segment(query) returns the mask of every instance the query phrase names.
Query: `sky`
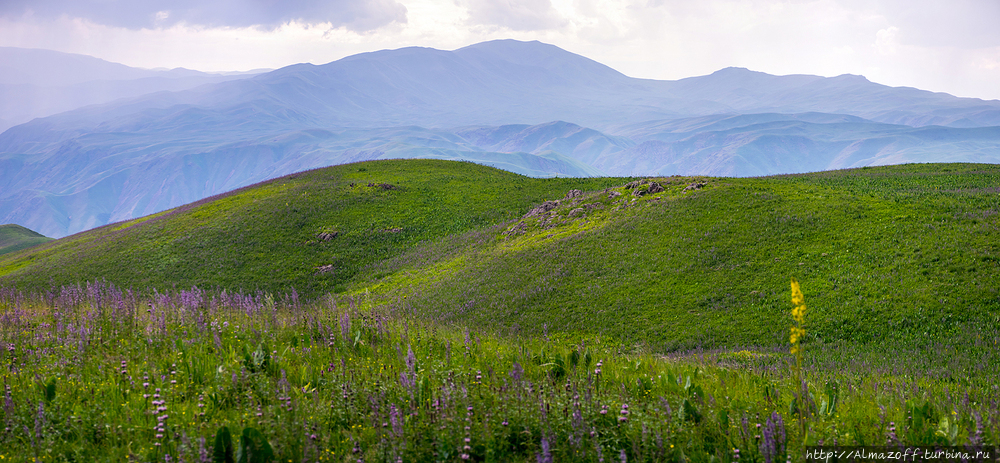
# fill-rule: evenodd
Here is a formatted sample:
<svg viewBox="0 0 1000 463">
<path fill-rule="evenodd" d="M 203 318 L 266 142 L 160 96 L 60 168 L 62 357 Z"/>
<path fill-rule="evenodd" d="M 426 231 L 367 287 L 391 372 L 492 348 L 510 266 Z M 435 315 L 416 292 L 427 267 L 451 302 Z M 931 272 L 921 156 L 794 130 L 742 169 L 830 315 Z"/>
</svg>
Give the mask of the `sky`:
<svg viewBox="0 0 1000 463">
<path fill-rule="evenodd" d="M 707 74 L 731 65 L 774 74 L 862 75 L 875 82 L 893 86 L 906 86 L 970 97 L 1000 100 L 1000 0 L 548 0 L 0 0 L 0 46 L 41 48 L 88 55 L 145 69 L 182 67 L 206 71 L 235 71 L 279 67 L 302 62 L 322 64 L 361 52 L 417 46 L 449 50 L 492 39 L 540 40 L 603 63 L 633 77 L 670 80 Z"/>
</svg>

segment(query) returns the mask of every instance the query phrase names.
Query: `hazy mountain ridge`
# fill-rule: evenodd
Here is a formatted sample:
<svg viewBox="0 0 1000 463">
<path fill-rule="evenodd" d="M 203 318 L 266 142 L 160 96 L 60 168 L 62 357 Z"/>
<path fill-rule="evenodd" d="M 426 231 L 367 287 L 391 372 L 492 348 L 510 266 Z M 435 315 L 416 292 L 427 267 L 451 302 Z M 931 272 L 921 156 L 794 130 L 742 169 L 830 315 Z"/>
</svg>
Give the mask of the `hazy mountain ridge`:
<svg viewBox="0 0 1000 463">
<path fill-rule="evenodd" d="M 132 98 L 156 92 L 186 90 L 202 85 L 247 78 L 255 73 L 207 73 L 180 68 L 151 70 L 135 68 L 84 55 L 57 52 L 49 50 L 0 47 L 0 131 L 35 118 L 48 116 L 90 105 L 107 103 L 126 98 Z"/>
<path fill-rule="evenodd" d="M 470 160 L 533 176 L 692 174 L 747 176 L 910 162 L 1000 162 L 1000 134 L 992 126 L 1000 125 L 1000 101 L 985 101 L 871 83 L 862 77 L 775 76 L 731 67 L 706 76 L 670 81 L 634 79 L 594 61 L 543 43 L 507 41 L 485 42 L 450 52 L 417 47 L 359 54 L 323 65 L 299 64 L 256 76 L 174 92 L 160 92 L 75 110 L 21 124 L 0 134 L 0 221 L 19 223 L 57 238 L 106 223 L 152 213 L 269 178 L 311 168 L 370 159 L 423 158 Z"/>
</svg>

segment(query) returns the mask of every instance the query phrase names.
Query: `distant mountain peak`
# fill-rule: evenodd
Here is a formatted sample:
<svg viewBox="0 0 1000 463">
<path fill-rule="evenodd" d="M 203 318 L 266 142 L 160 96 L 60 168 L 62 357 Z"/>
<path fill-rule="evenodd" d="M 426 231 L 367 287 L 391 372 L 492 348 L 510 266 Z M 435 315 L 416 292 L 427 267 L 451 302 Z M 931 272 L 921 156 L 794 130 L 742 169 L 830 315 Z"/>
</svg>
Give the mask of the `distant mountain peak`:
<svg viewBox="0 0 1000 463">
<path fill-rule="evenodd" d="M 730 66 L 731 67 L 726 67 L 716 71 L 712 73 L 712 75 L 721 74 L 731 74 L 748 73 L 763 74 L 765 73 L 750 70 L 744 67 L 740 67 Z"/>
<path fill-rule="evenodd" d="M 848 74 L 842 74 L 832 78 L 830 78 L 840 81 L 856 83 L 870 83 L 872 82 L 862 75 Z"/>
</svg>

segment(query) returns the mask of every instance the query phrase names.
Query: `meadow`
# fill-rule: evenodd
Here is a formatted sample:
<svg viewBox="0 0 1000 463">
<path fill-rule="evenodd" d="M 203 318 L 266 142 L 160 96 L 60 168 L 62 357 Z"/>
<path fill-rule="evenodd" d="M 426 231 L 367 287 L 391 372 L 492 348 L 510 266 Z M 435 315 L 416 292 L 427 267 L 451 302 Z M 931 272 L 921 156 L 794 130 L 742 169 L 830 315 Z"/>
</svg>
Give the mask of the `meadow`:
<svg viewBox="0 0 1000 463">
<path fill-rule="evenodd" d="M 1000 239 L 1000 166 L 975 164 L 904 165 L 762 178 L 532 179 L 469 163 L 413 160 L 350 164 L 288 176 L 148 217 L 112 225 L 0 256 L 0 316 L 4 393 L 0 461 L 264 461 L 269 454 L 277 461 L 801 461 L 810 445 L 998 445 L 1000 441 Z M 792 279 L 798 281 L 808 310 L 793 312 Z"/>
<path fill-rule="evenodd" d="M 638 353 L 615 340 L 562 333 L 549 336 L 510 338 L 420 319 L 371 303 L 363 297 L 326 297 L 309 304 L 269 294 L 209 293 L 196 289 L 141 295 L 100 282 L 37 295 L 7 290 L 1 294 L 4 398 L 1 412 L 0 461 L 494 461 L 713 461 L 802 462 L 804 445 L 967 445 L 972 447 L 996 445 L 1000 434 L 999 392 L 993 387 L 925 378 L 917 372 L 887 374 L 895 360 L 887 357 L 868 374 L 853 374 L 811 361 L 813 347 L 803 342 L 802 383 L 787 349 L 689 353 L 671 356 Z"/>
</svg>

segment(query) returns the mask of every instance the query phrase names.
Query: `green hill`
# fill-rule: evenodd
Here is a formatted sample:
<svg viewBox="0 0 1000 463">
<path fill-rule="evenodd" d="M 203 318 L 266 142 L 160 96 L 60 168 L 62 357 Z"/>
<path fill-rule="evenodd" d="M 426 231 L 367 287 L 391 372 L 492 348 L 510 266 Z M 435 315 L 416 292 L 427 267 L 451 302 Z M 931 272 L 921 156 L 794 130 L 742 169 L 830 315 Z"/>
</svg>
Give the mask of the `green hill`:
<svg viewBox="0 0 1000 463">
<path fill-rule="evenodd" d="M 435 161 L 379 161 L 326 168 L 278 179 L 157 215 L 80 234 L 39 249 L 0 258 L 0 284 L 40 288 L 101 278 L 126 287 L 209 287 L 280 292 L 294 288 L 307 298 L 343 291 L 445 321 L 485 327 L 501 333 L 537 334 L 563 332 L 604 335 L 656 351 L 786 345 L 788 325 L 787 292 L 789 277 L 800 279 L 809 301 L 808 331 L 811 341 L 837 347 L 841 354 L 876 341 L 912 352 L 907 361 L 928 361 L 927 349 L 995 347 L 1000 316 L 1000 241 L 998 233 L 1000 166 L 963 164 L 909 165 L 762 178 L 653 178 L 665 191 L 638 195 L 652 184 L 626 188 L 627 179 L 532 179 L 473 164 Z M 559 206 L 532 217 L 518 219 L 546 199 L 561 199 Z M 571 188 L 587 192 L 567 200 Z"/>
<path fill-rule="evenodd" d="M 564 195 L 568 189 L 597 189 L 623 183 L 623 179 L 595 178 L 534 179 L 471 163 L 427 160 L 365 162 L 309 171 L 268 181 L 140 219 L 113 224 L 61 239 L 43 248 L 0 258 L 0 285 L 12 284 L 25 288 L 49 289 L 52 284 L 61 285 L 103 279 L 124 287 L 143 288 L 198 287 L 287 292 L 294 290 L 308 298 L 343 289 L 352 281 L 370 276 L 364 273 L 373 264 L 398 255 L 420 243 L 513 220 L 537 202 Z"/>
<path fill-rule="evenodd" d="M 0 255 L 9 253 L 41 244 L 53 240 L 19 225 L 11 224 L 0 225 Z"/>
</svg>

